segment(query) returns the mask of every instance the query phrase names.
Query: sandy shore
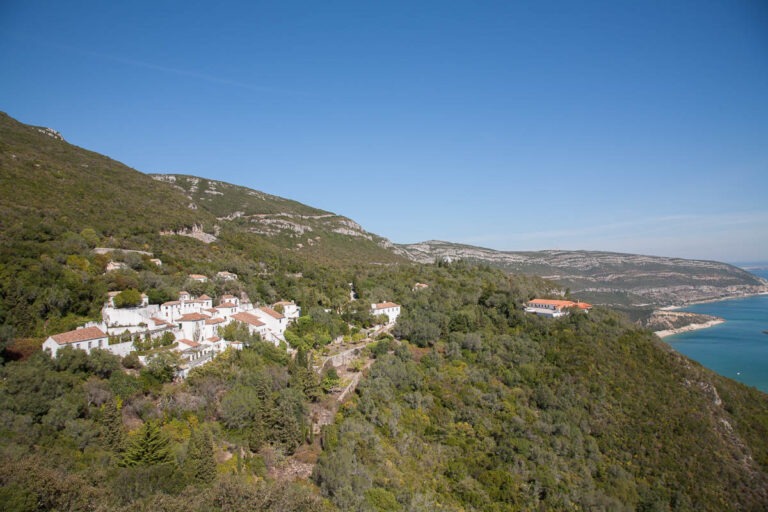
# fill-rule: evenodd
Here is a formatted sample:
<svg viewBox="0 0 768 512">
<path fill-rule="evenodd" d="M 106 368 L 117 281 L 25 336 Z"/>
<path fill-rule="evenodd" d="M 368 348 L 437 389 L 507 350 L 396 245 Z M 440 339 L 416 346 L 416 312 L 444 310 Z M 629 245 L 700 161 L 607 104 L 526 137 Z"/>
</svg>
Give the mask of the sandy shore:
<svg viewBox="0 0 768 512">
<path fill-rule="evenodd" d="M 703 323 L 696 324 L 692 324 L 682 327 L 675 329 L 656 331 L 655 334 L 661 338 L 667 337 L 673 335 L 681 333 L 686 332 L 708 328 L 725 322 L 725 320 L 717 319 L 718 320 L 713 320 Z"/>
</svg>

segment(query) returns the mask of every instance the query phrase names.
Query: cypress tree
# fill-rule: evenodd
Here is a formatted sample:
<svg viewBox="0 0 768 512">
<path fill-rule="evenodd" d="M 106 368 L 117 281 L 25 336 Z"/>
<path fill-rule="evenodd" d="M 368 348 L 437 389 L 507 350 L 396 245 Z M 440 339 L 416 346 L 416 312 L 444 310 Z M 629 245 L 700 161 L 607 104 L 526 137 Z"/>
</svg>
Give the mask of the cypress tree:
<svg viewBox="0 0 768 512">
<path fill-rule="evenodd" d="M 110 449 L 116 452 L 121 452 L 125 447 L 125 431 L 122 420 L 121 407 L 121 400 L 118 398 L 110 401 L 103 405 L 103 414 L 101 420 L 102 435 L 105 443 Z"/>
<path fill-rule="evenodd" d="M 131 438 L 124 454 L 123 461 L 123 465 L 128 467 L 139 466 L 148 466 L 168 463 L 172 462 L 171 448 L 169 439 L 162 431 L 158 423 L 153 421 L 146 421 L 138 433 Z"/>
<path fill-rule="evenodd" d="M 214 457 L 213 444 L 210 434 L 201 429 L 197 429 L 193 431 L 188 444 L 187 455 L 184 461 L 183 467 L 184 473 L 189 482 L 203 484 L 212 482 L 216 476 L 216 465 Z"/>
</svg>

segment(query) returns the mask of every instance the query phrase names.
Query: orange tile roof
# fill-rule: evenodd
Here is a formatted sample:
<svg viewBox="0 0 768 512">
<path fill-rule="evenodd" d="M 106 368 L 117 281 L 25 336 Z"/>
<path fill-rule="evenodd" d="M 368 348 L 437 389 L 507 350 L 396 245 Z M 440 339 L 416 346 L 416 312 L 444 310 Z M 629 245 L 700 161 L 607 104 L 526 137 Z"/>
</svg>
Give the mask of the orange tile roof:
<svg viewBox="0 0 768 512">
<path fill-rule="evenodd" d="M 244 312 L 243 312 L 232 315 L 232 318 L 238 321 L 258 327 L 266 325 L 259 318 L 252 314 Z"/>
<path fill-rule="evenodd" d="M 225 319 L 217 317 L 218 318 L 211 318 L 206 320 L 205 323 L 207 325 L 214 325 L 219 324 L 226 321 Z"/>
<path fill-rule="evenodd" d="M 265 307 L 260 307 L 259 310 L 274 318 L 279 320 L 284 318 L 284 315 L 283 315 L 272 309 L 268 307 L 264 306 Z"/>
<path fill-rule="evenodd" d="M 178 342 L 179 343 L 184 344 L 190 347 L 194 348 L 199 346 L 199 343 L 196 342 L 191 340 L 183 339 L 177 340 Z"/>
<path fill-rule="evenodd" d="M 180 321 L 196 321 L 207 320 L 209 317 L 200 313 L 189 313 L 182 316 L 177 320 Z"/>
<path fill-rule="evenodd" d="M 205 294 L 204 294 L 197 299 L 199 300 L 212 300 L 210 299 L 212 298 Z"/>
<path fill-rule="evenodd" d="M 108 336 L 97 327 L 88 327 L 54 335 L 50 337 L 60 345 L 68 344 L 107 337 Z"/>
<path fill-rule="evenodd" d="M 534 299 L 528 302 L 529 305 L 549 305 L 554 306 L 559 309 L 571 307 L 578 307 L 582 309 L 588 309 L 592 307 L 590 304 L 582 302 L 575 302 L 567 300 L 541 299 Z"/>
<path fill-rule="evenodd" d="M 179 305 L 180 303 L 180 301 L 169 301 L 164 303 L 163 302 L 162 306 L 172 306 Z"/>
<path fill-rule="evenodd" d="M 392 302 L 384 302 L 382 303 L 374 304 L 372 309 L 377 310 L 395 307 L 399 307 L 401 306 L 397 304 Z"/>
<path fill-rule="evenodd" d="M 218 308 L 236 308 L 237 306 L 237 305 L 231 302 L 224 302 L 219 305 Z"/>
</svg>

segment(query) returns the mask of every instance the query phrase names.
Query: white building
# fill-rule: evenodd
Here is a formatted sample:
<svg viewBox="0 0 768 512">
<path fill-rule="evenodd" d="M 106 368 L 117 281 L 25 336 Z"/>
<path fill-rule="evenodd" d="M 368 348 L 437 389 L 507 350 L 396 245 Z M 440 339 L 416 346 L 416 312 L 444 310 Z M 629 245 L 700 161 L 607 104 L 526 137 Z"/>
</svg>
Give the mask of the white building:
<svg viewBox="0 0 768 512">
<path fill-rule="evenodd" d="M 195 341 L 203 339 L 204 335 L 205 321 L 209 319 L 209 317 L 200 313 L 188 313 L 178 318 L 177 322 L 181 331 L 181 335 L 185 338 Z"/>
<path fill-rule="evenodd" d="M 232 316 L 232 320 L 242 323 L 247 326 L 250 333 L 253 334 L 259 334 L 263 339 L 267 340 L 267 325 L 256 316 L 247 312 L 240 312 Z"/>
<path fill-rule="evenodd" d="M 59 349 L 69 346 L 76 349 L 84 350 L 89 353 L 94 348 L 108 349 L 108 336 L 102 330 L 97 327 L 88 327 L 50 336 L 42 345 L 43 350 L 50 351 L 51 356 L 55 357 Z"/>
<path fill-rule="evenodd" d="M 270 335 L 268 338 L 272 341 L 283 341 L 288 322 L 287 318 L 282 314 L 268 307 L 264 306 L 253 310 L 252 313 L 257 316 L 259 320 L 265 323 Z"/>
<path fill-rule="evenodd" d="M 388 319 L 388 324 L 392 324 L 396 322 L 396 320 L 399 315 L 401 311 L 401 306 L 395 303 L 391 302 L 385 302 L 381 303 L 376 303 L 371 305 L 371 314 L 375 316 L 386 315 Z"/>
<path fill-rule="evenodd" d="M 282 308 L 282 313 L 289 322 L 298 319 L 301 313 L 301 308 L 292 301 L 281 301 L 273 304 L 272 309 L 277 310 Z"/>
<path fill-rule="evenodd" d="M 561 317 L 569 314 L 569 309 L 576 308 L 587 311 L 593 307 L 590 304 L 582 302 L 575 302 L 566 300 L 540 299 L 536 298 L 526 303 L 525 312 L 553 318 Z"/>
</svg>

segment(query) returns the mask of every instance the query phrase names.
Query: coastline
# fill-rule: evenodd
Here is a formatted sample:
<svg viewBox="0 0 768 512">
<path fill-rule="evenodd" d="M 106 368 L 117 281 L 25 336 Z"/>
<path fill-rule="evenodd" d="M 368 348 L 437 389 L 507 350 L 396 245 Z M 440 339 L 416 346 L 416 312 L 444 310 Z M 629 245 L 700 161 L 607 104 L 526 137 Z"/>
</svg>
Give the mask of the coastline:
<svg viewBox="0 0 768 512">
<path fill-rule="evenodd" d="M 722 319 L 716 319 L 703 323 L 691 324 L 678 328 L 666 330 L 658 331 L 653 332 L 660 338 L 664 339 L 663 338 L 682 333 L 687 332 L 709 328 L 723 323 L 726 321 Z"/>
<path fill-rule="evenodd" d="M 670 305 L 657 308 L 658 311 L 674 311 L 694 305 L 712 303 L 732 300 L 760 296 L 768 295 L 768 291 L 749 294 L 736 294 L 734 295 L 696 301 L 687 302 L 680 305 Z"/>
</svg>

